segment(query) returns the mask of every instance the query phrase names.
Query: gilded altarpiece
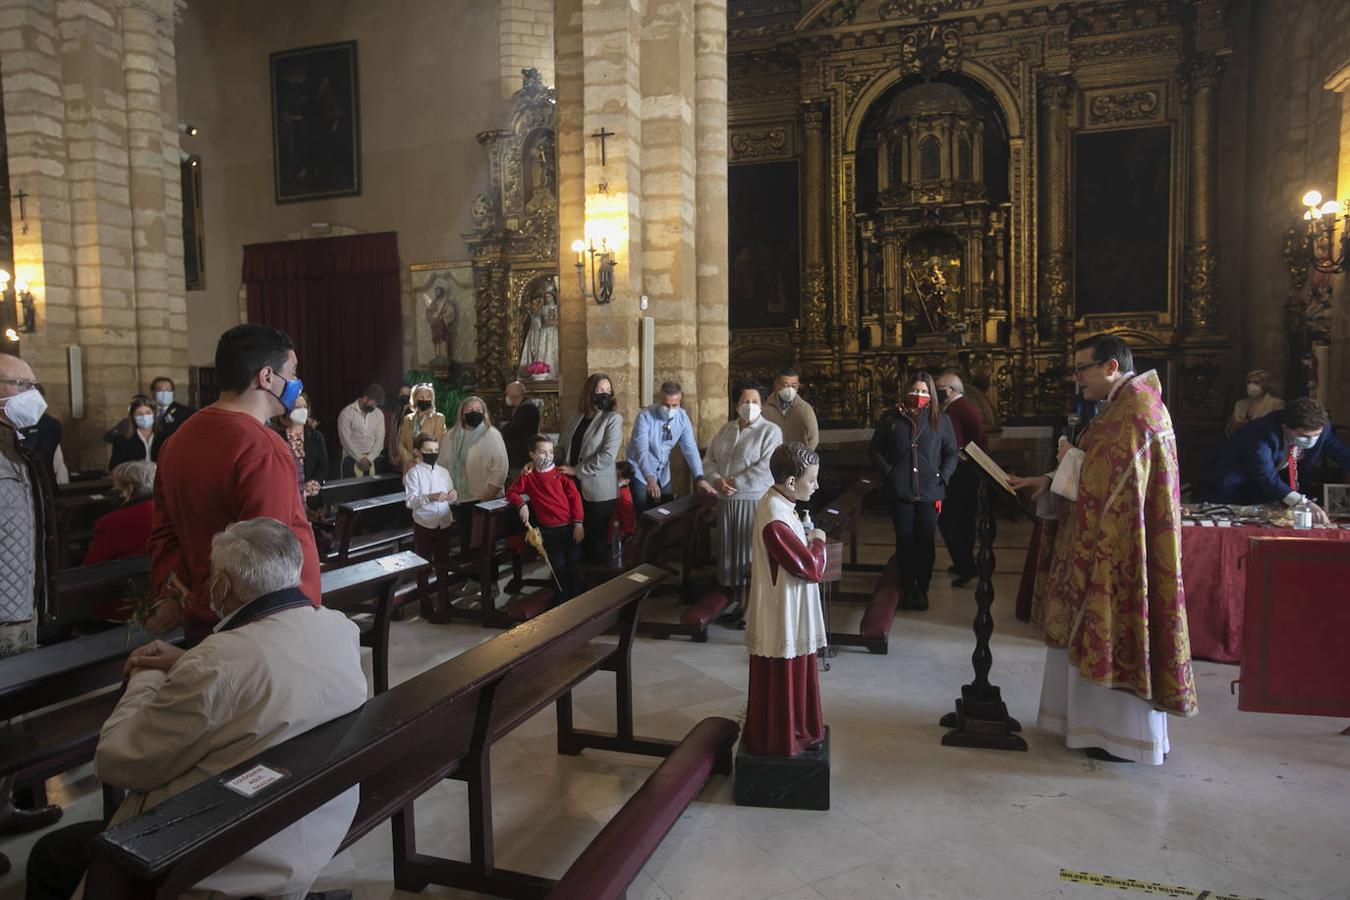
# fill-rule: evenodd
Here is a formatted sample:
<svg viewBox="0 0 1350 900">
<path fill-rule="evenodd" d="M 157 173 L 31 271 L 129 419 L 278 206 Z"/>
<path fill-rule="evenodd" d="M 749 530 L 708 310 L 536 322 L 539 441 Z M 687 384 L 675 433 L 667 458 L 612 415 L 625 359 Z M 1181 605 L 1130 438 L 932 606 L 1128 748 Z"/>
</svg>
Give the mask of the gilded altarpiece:
<svg viewBox="0 0 1350 900">
<path fill-rule="evenodd" d="M 557 366 L 545 378 L 532 378 L 523 371 L 521 357 L 532 327 L 549 317 L 540 311 L 555 297 L 558 272 L 558 205 L 554 90 L 543 83 L 536 69 L 522 70 L 522 88 L 514 95 L 509 128 L 481 132 L 477 137 L 487 156 L 488 185 L 486 191 L 475 198 L 470 210 L 475 230 L 464 236 L 471 253 L 476 294 L 477 362 L 477 390 L 493 410 L 500 410 L 505 385 L 516 379 L 528 382 L 528 391 L 541 410 L 541 429 L 555 431 L 559 428 Z M 556 317 L 548 327 L 556 328 Z"/>
<path fill-rule="evenodd" d="M 1216 333 L 1214 196 L 1216 97 L 1227 51 L 1220 0 L 1037 3 L 1018 0 L 731 0 L 728 91 L 731 164 L 794 159 L 801 169 L 800 317 L 787 328 L 733 328 L 732 376 L 765 376 L 781 364 L 796 364 L 823 420 L 835 426 L 867 426 L 892 399 L 899 379 L 913 369 L 961 368 L 1003 422 L 1033 422 L 1067 412 L 1073 341 L 1102 330 L 1120 334 L 1146 359 L 1159 363 L 1179 428 L 1207 433 L 1222 416 L 1215 385 L 1226 342 Z M 1075 289 L 1075 147 L 1078 136 L 1111 130 L 1168 128 L 1165 294 L 1127 312 L 1078 302 Z"/>
</svg>

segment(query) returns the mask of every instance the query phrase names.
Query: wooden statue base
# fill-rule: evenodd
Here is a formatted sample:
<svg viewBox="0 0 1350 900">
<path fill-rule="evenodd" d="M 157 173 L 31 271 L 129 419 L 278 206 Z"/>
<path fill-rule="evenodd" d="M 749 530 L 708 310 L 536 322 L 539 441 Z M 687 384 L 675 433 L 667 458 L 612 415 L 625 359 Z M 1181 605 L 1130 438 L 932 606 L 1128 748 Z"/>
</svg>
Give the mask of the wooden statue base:
<svg viewBox="0 0 1350 900">
<path fill-rule="evenodd" d="M 972 684 L 962 687 L 962 698 L 955 700 L 956 710 L 942 717 L 940 725 L 951 730 L 941 738 L 942 745 L 991 749 L 1026 751 L 1029 745 L 1018 733 L 1021 729 L 1020 723 L 1009 715 L 997 686 L 990 686 L 984 697 L 978 696 Z"/>
<path fill-rule="evenodd" d="M 830 804 L 829 727 L 826 725 L 824 739 L 818 749 L 790 757 L 768 757 L 749 754 L 742 739 L 736 754 L 734 793 L 736 804 L 742 806 L 814 810 L 829 810 Z"/>
</svg>

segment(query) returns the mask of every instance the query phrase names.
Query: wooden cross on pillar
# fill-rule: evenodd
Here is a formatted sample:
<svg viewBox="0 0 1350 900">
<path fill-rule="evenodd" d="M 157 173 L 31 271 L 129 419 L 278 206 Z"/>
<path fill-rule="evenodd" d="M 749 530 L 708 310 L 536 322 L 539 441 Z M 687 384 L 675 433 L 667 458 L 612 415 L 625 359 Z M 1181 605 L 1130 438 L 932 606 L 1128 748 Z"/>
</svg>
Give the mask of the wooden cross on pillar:
<svg viewBox="0 0 1350 900">
<path fill-rule="evenodd" d="M 602 166 L 606 165 L 607 161 L 606 152 L 606 139 L 610 136 L 615 136 L 616 133 L 607 131 L 602 125 L 601 129 L 591 135 L 599 139 L 601 144 L 601 148 Z"/>
</svg>

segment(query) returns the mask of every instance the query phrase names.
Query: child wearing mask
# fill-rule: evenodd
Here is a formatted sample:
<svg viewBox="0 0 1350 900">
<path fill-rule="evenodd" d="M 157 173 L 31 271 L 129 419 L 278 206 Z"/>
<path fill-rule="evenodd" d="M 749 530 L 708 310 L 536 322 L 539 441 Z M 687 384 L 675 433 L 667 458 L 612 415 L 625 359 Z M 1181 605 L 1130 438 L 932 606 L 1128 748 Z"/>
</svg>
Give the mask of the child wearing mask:
<svg viewBox="0 0 1350 900">
<path fill-rule="evenodd" d="M 618 481 L 618 497 L 609 527 L 609 538 L 613 551 L 616 564 L 622 566 L 622 544 L 636 532 L 636 518 L 635 507 L 630 485 L 635 473 L 633 465 L 627 460 L 616 463 L 616 473 Z"/>
<path fill-rule="evenodd" d="M 896 541 L 896 560 L 902 591 L 901 609 L 927 610 L 927 593 L 935 557 L 935 533 L 941 501 L 959 459 L 952 425 L 934 400 L 937 392 L 931 375 L 921 370 L 913 376 L 896 409 L 885 411 L 876 426 L 870 447 L 871 461 L 882 475 L 883 493 L 891 515 Z"/>
<path fill-rule="evenodd" d="M 585 536 L 582 500 L 575 483 L 555 462 L 553 441 L 545 435 L 535 435 L 529 442 L 530 463 L 506 492 L 507 499 L 518 509 L 521 521 L 527 528 L 532 524 L 539 528 L 549 560 L 561 589 L 554 606 L 579 594 L 577 569 L 581 558 L 580 546 Z"/>
<path fill-rule="evenodd" d="M 405 501 L 413 516 L 413 545 L 416 553 L 438 568 L 438 579 L 444 576 L 443 567 L 448 565 L 452 549 L 453 525 L 452 505 L 458 498 L 449 470 L 437 463 L 440 447 L 438 438 L 424 432 L 415 439 L 414 444 L 417 459 L 404 474 Z M 420 602 L 423 617 L 429 621 L 440 622 L 449 620 L 449 609 L 436 607 L 428 595 L 429 574 L 424 570 L 418 577 Z"/>
</svg>

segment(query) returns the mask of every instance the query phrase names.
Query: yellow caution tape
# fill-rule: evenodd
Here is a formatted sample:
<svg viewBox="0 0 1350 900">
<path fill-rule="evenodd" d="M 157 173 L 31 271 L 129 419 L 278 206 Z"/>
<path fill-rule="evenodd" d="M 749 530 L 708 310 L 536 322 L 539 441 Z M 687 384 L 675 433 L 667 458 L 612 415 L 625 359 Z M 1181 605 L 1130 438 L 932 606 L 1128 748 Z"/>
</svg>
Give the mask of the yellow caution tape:
<svg viewBox="0 0 1350 900">
<path fill-rule="evenodd" d="M 1260 898 L 1249 898 L 1231 894 L 1222 894 L 1207 890 L 1199 890 L 1182 886 L 1115 877 L 1094 873 L 1082 872 L 1061 868 L 1060 873 L 1061 880 L 1077 883 L 1177 898 L 1194 898 L 1206 900 L 1260 900 Z"/>
</svg>

